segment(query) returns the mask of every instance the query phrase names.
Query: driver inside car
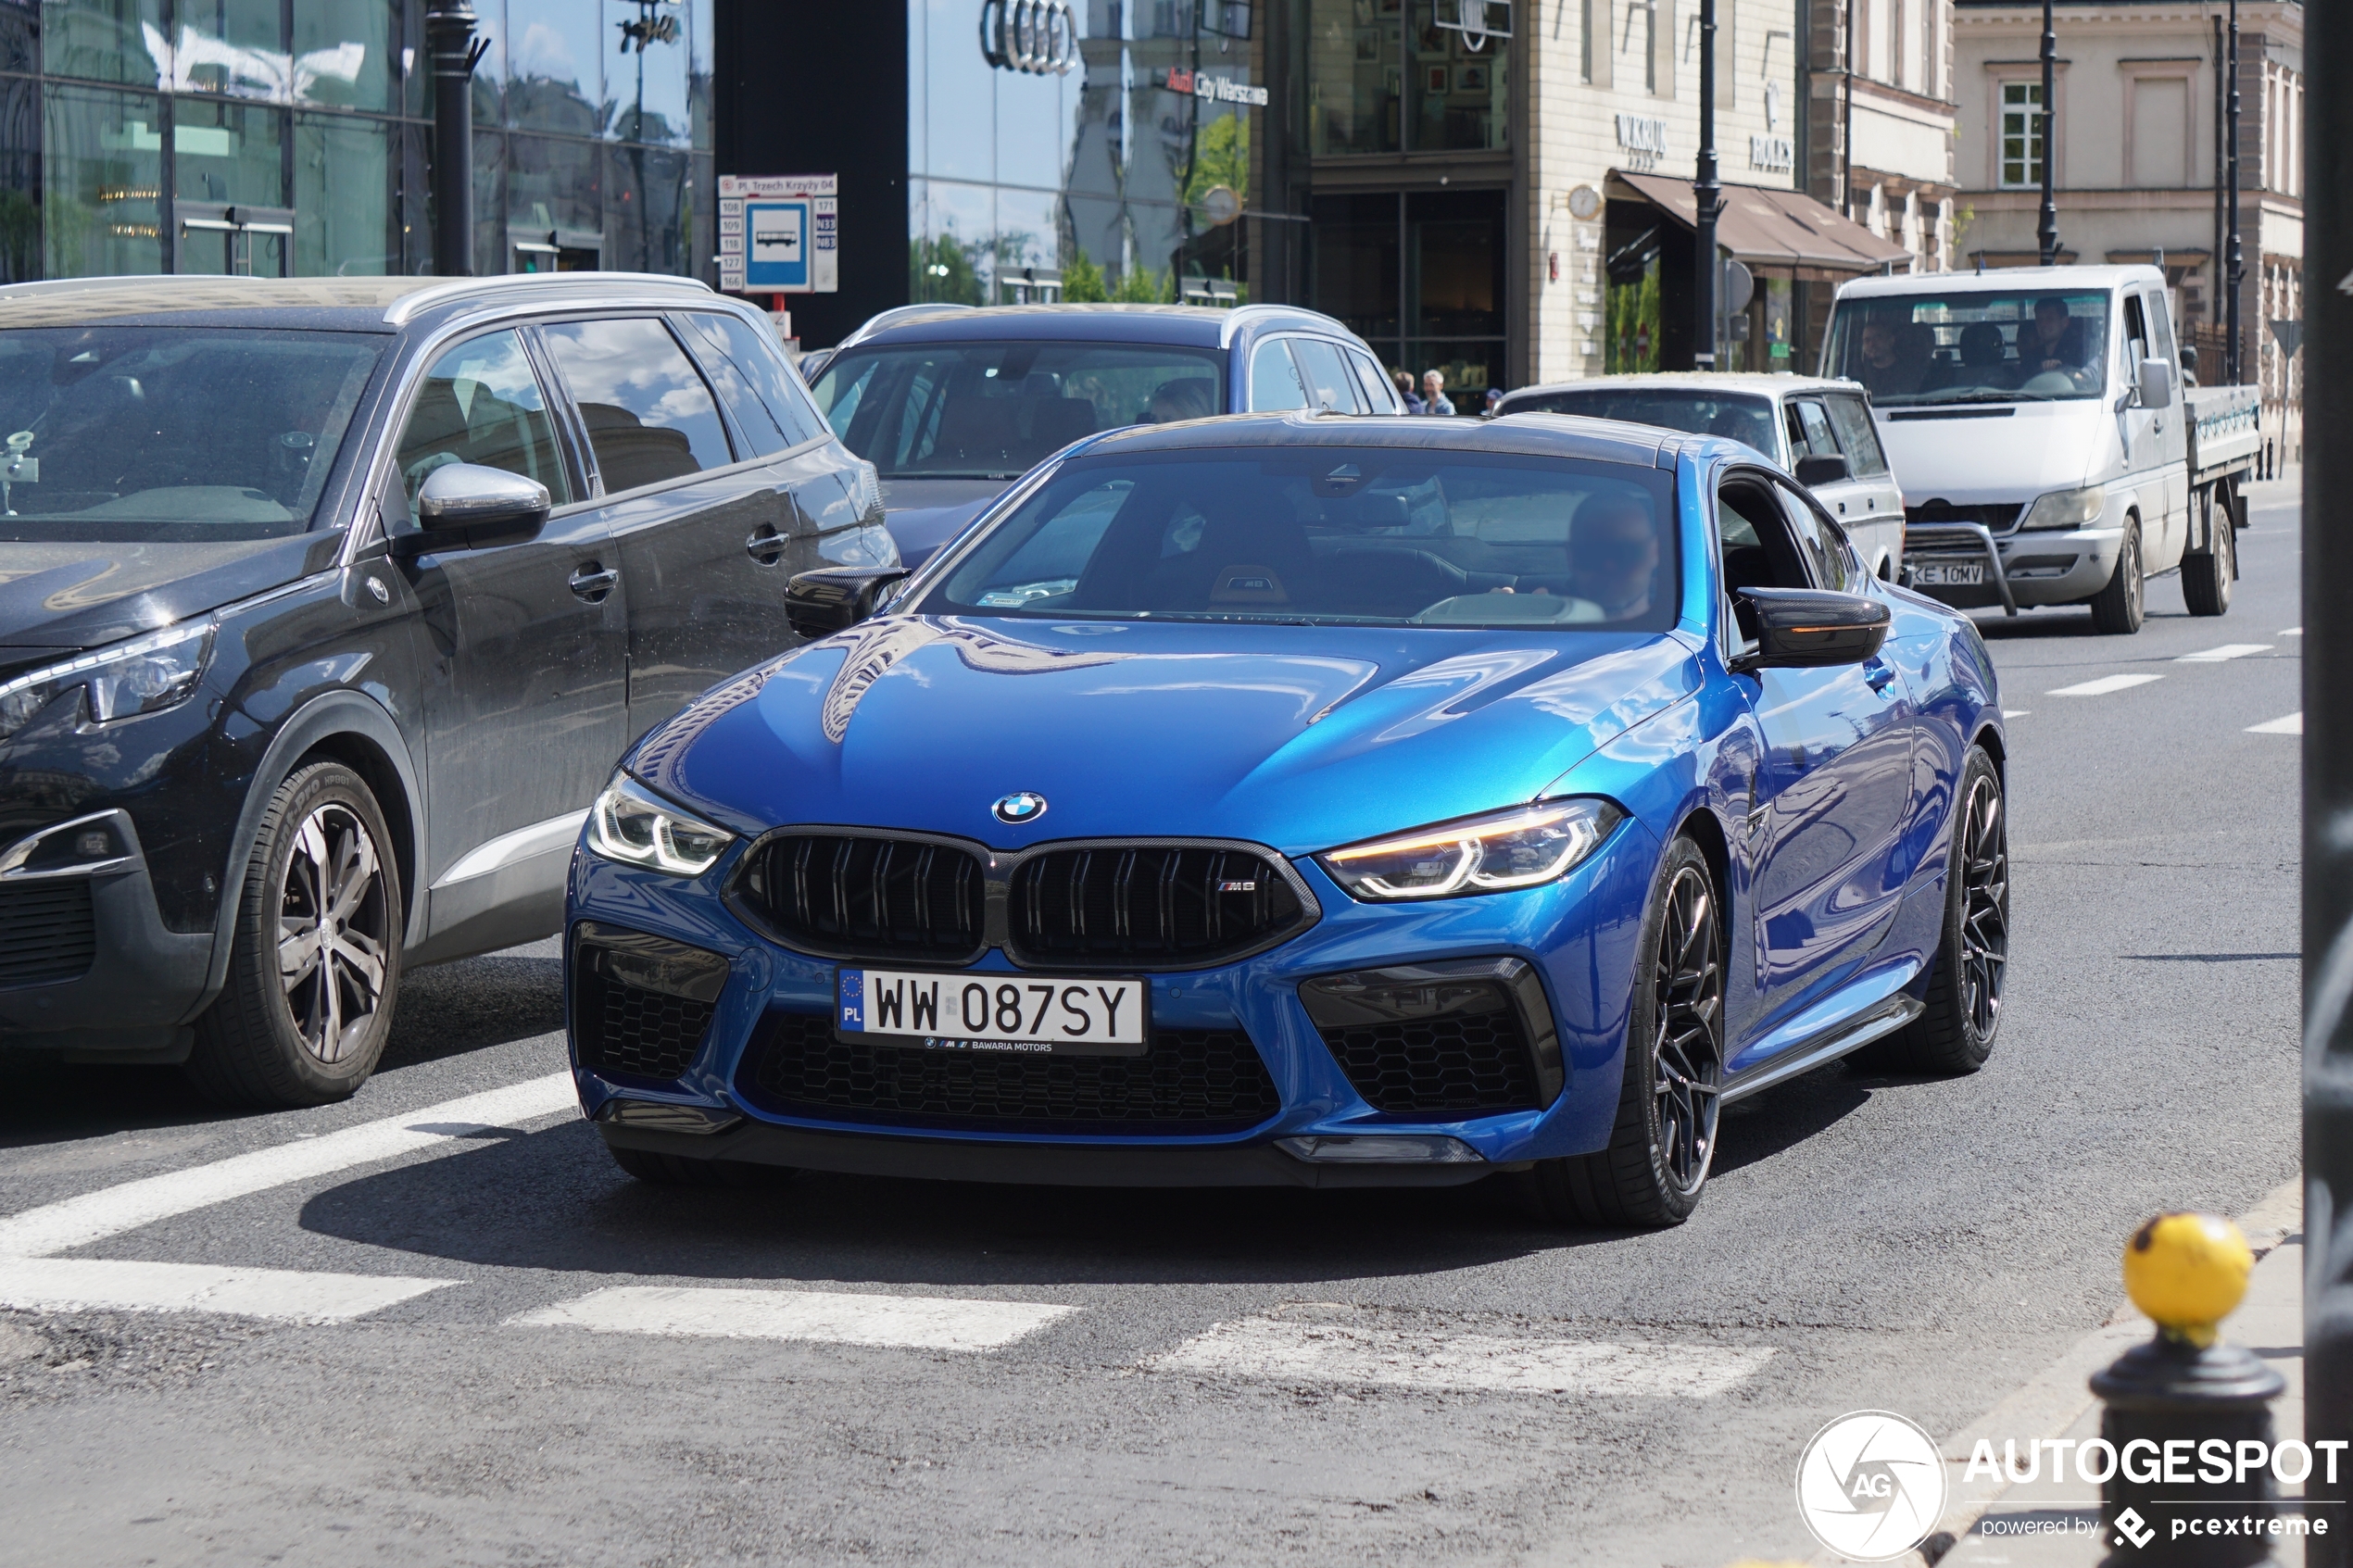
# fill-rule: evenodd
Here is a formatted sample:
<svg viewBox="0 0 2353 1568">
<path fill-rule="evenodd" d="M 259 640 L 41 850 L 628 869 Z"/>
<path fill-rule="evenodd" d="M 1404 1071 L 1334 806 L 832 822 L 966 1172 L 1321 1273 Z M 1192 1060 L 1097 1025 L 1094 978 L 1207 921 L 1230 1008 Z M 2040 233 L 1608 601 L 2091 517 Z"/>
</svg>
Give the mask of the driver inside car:
<svg viewBox="0 0 2353 1568">
<path fill-rule="evenodd" d="M 1650 610 L 1660 558 L 1660 543 L 1649 505 L 1636 495 L 1604 492 L 1586 502 L 1577 512 L 1571 524 L 1573 594 L 1600 607 L 1609 621 L 1644 617 Z"/>
</svg>

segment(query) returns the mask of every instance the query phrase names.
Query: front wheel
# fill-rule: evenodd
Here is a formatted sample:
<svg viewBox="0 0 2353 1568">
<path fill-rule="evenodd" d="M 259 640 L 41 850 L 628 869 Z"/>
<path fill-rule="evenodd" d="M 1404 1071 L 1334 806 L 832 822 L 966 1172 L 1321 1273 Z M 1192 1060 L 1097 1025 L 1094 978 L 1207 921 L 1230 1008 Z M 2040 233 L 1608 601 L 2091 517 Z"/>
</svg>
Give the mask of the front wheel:
<svg viewBox="0 0 2353 1568">
<path fill-rule="evenodd" d="M 221 1103 L 285 1106 L 319 1105 L 351 1096 L 371 1073 L 388 1036 L 400 969 L 402 905 L 388 829 L 365 781 L 343 765 L 326 761 L 300 769 L 280 785 L 270 803 L 235 895 L 239 898 L 225 989 L 200 1020 L 185 1072 L 201 1093 Z"/>
<path fill-rule="evenodd" d="M 2145 584 L 2138 521 L 2128 522 L 2111 580 L 2090 600 L 2095 631 L 2104 634 L 2131 634 L 2139 632 L 2145 621 Z"/>
<path fill-rule="evenodd" d="M 1706 861 L 1690 839 L 1678 837 L 1663 858 L 1639 942 L 1620 1101 L 1608 1148 L 1595 1154 L 1539 1161 L 1529 1177 L 1538 1215 L 1550 1223 L 1579 1225 L 1661 1226 L 1681 1223 L 1695 1208 L 1715 1156 L 1722 1081 L 1725 979 L 1723 922 Z"/>
<path fill-rule="evenodd" d="M 2233 510 L 2227 490 L 2219 489 L 2210 506 L 2209 521 L 2212 536 L 2209 551 L 2183 560 L 2182 578 L 2185 604 L 2193 616 L 2210 617 L 2224 615 L 2230 606 L 2236 571 Z"/>
</svg>

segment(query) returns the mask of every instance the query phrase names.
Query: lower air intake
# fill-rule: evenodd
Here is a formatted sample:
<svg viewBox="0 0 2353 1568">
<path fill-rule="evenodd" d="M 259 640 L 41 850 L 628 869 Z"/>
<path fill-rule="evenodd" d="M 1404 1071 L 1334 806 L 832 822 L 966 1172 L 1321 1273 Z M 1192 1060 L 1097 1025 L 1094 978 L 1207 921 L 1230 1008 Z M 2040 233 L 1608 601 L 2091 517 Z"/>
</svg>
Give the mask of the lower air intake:
<svg viewBox="0 0 2353 1568">
<path fill-rule="evenodd" d="M 95 955 L 95 937 L 92 888 L 86 880 L 76 878 L 0 888 L 0 986 L 20 986 L 76 980 L 88 972 Z"/>
<path fill-rule="evenodd" d="M 726 976 L 726 962 L 720 955 L 637 933 L 584 922 L 575 937 L 573 1021 L 575 1046 L 581 1065 L 599 1073 L 668 1082 L 684 1075 L 706 1039 Z"/>
</svg>

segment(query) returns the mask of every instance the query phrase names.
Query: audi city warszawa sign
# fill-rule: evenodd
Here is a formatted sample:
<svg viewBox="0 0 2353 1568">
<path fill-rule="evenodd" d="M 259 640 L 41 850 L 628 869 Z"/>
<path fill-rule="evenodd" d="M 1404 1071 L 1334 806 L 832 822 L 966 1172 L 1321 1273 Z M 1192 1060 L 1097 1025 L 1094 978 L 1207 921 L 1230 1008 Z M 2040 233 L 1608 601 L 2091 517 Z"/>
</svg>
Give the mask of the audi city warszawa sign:
<svg viewBox="0 0 2353 1568">
<path fill-rule="evenodd" d="M 1066 74 L 1081 64 L 1077 26 L 1072 6 L 1064 0 L 983 0 L 980 20 L 980 41 L 984 56 L 991 67 L 1034 74 Z"/>
</svg>

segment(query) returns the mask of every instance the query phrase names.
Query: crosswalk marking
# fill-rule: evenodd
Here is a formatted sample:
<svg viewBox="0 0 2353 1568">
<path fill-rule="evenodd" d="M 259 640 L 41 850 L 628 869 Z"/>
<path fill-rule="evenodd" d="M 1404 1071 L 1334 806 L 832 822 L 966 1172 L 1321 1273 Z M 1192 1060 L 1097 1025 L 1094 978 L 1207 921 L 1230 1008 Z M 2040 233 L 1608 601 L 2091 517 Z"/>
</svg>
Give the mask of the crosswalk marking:
<svg viewBox="0 0 2353 1568">
<path fill-rule="evenodd" d="M 2032 710 L 2004 709 L 2001 715 L 2006 719 L 2019 717 L 2030 716 Z"/>
<path fill-rule="evenodd" d="M 0 1307 L 34 1311 L 103 1310 L 217 1312 L 301 1323 L 340 1323 L 460 1281 L 124 1261 L 120 1260 L 0 1259 Z"/>
<path fill-rule="evenodd" d="M 2221 662 L 2250 655 L 2271 651 L 2273 645 L 2228 644 L 2178 657 L 2175 662 Z"/>
<path fill-rule="evenodd" d="M 975 1351 L 1000 1349 L 1077 1309 L 1069 1306 L 1026 1302 L 717 1287 L 627 1286 L 608 1288 L 508 1319 L 514 1326 L 569 1326 L 612 1333 L 817 1341 L 880 1347 Z"/>
<path fill-rule="evenodd" d="M 2275 634 L 2283 637 L 2295 636 L 2300 636 L 2304 634 L 2304 628 L 2300 625 L 2282 630 Z"/>
<path fill-rule="evenodd" d="M 2154 673 L 2132 673 L 2110 675 L 2048 691 L 2045 695 L 2057 696 L 2092 696 L 2111 694 L 2158 681 L 2164 677 Z"/>
<path fill-rule="evenodd" d="M 470 1146 L 455 1141 L 491 1129 L 512 1126 L 577 1106 L 576 1092 L 569 1073 L 559 1073 L 308 1139 L 283 1144 L 193 1168 L 115 1185 L 0 1219 L 0 1259 L 42 1257 L 73 1248 L 164 1219 L 270 1188 L 438 1146 L 447 1153 Z"/>
<path fill-rule="evenodd" d="M 2281 718 L 2247 727 L 2246 733 L 2264 734 L 2282 734 L 2300 736 L 2303 733 L 2303 714 L 2300 710 Z"/>
<path fill-rule="evenodd" d="M 1726 1392 L 1754 1375 L 1774 1354 L 1773 1348 L 1579 1341 L 1448 1333 L 1266 1315 L 1221 1323 L 1142 1365 L 1149 1371 L 1229 1376 L 1262 1381 L 1525 1393 L 1567 1392 L 1622 1398 L 1706 1398 Z"/>
</svg>

